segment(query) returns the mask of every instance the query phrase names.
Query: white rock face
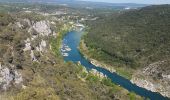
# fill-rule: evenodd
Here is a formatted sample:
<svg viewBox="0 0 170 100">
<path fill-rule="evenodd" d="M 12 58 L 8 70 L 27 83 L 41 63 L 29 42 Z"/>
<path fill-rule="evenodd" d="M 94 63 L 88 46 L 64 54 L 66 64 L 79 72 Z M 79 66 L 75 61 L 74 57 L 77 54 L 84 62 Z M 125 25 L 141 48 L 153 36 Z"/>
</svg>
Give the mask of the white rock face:
<svg viewBox="0 0 170 100">
<path fill-rule="evenodd" d="M 166 63 L 166 61 L 160 61 L 150 64 L 144 68 L 143 67 L 142 71 L 138 72 L 136 76 L 135 74 L 131 80 L 131 82 L 137 85 L 137 86 L 145 88 L 154 92 L 158 92 L 164 96 L 169 97 L 170 97 L 170 84 L 169 86 L 170 80 L 170 75 L 167 73 L 161 73 L 164 72 L 160 69 L 160 65 L 164 63 Z M 158 77 L 159 74 L 159 78 L 155 81 L 155 79 L 153 79 L 153 75 L 154 76 Z M 143 76 L 143 78 L 140 77 Z"/>
<path fill-rule="evenodd" d="M 28 33 L 31 33 L 32 29 L 32 28 L 31 26 L 28 30 Z"/>
<path fill-rule="evenodd" d="M 55 32 L 54 31 L 52 35 L 55 37 L 57 36 L 57 33 Z"/>
<path fill-rule="evenodd" d="M 4 90 L 8 90 L 6 89 L 11 86 L 9 85 L 13 82 L 17 85 L 21 83 L 22 83 L 23 80 L 21 74 L 20 74 L 16 71 L 13 72 L 15 73 L 11 73 L 10 69 L 5 66 L 2 66 L 0 63 L 0 85 L 1 87 L 0 88 Z"/>
<path fill-rule="evenodd" d="M 38 37 L 36 36 L 32 36 L 31 39 L 32 42 L 34 40 Z"/>
<path fill-rule="evenodd" d="M 24 19 L 24 21 L 28 23 L 29 26 L 31 26 L 31 23 L 29 19 Z"/>
<path fill-rule="evenodd" d="M 24 50 L 23 48 L 24 51 L 31 50 L 31 43 L 26 43 L 25 46 Z"/>
<path fill-rule="evenodd" d="M 168 78 L 166 79 L 170 80 L 170 75 L 166 75 L 162 74 L 163 79 L 164 78 Z"/>
<path fill-rule="evenodd" d="M 46 41 L 42 40 L 40 44 L 40 51 L 44 51 L 46 47 L 47 46 Z"/>
<path fill-rule="evenodd" d="M 31 53 L 30 52 L 31 60 L 34 61 L 38 61 L 35 56 L 34 54 L 34 50 L 31 50 L 32 45 L 31 42 L 40 37 L 46 37 L 50 35 L 53 35 L 52 30 L 51 32 L 49 21 L 44 21 L 46 20 L 40 21 L 35 23 L 33 22 L 28 21 L 30 20 L 25 19 L 25 21 L 30 25 L 30 29 L 29 27 L 28 32 L 30 33 L 34 30 L 39 34 L 35 35 L 29 34 L 32 36 L 26 40 L 25 41 L 25 48 L 22 50 L 26 51 L 30 51 Z M 35 47 L 35 50 L 42 53 L 43 52 L 45 52 L 47 47 L 47 44 L 45 40 L 41 39 L 41 41 L 38 46 Z M 31 23 L 33 23 L 35 24 L 31 25 Z"/>
<path fill-rule="evenodd" d="M 35 58 L 34 53 L 32 49 L 30 54 L 32 61 L 37 61 L 36 56 Z"/>
<path fill-rule="evenodd" d="M 155 92 L 158 92 L 165 96 L 170 97 L 170 77 L 169 72 L 166 72 L 161 69 L 164 69 L 160 67 L 160 66 L 164 67 L 162 65 L 167 63 L 169 61 L 163 60 L 165 61 L 160 61 L 150 64 L 144 68 L 143 67 L 142 75 L 143 75 L 147 76 L 152 77 L 148 79 L 148 78 L 145 79 L 146 83 L 147 81 L 150 86 L 146 86 L 146 84 L 141 85 L 143 87 Z M 156 80 L 158 81 L 154 81 L 152 78 L 154 76 L 158 77 L 159 75 L 159 79 Z M 139 85 L 141 84 L 138 79 L 137 81 L 134 82 L 138 84 L 136 85 Z M 151 79 L 150 83 L 149 80 L 149 79 Z M 153 89 L 154 88 L 156 89 Z"/>
<path fill-rule="evenodd" d="M 158 70 L 160 65 L 166 61 L 158 61 L 160 62 L 156 62 L 149 65 L 143 69 L 143 73 L 147 75 L 152 75 L 152 73 L 159 73 L 160 70 Z"/>
<path fill-rule="evenodd" d="M 18 22 L 16 23 L 19 28 L 21 28 L 23 25 L 22 26 L 20 22 Z"/>
<path fill-rule="evenodd" d="M 158 92 L 156 91 L 157 89 L 155 88 L 161 88 L 157 86 L 154 85 L 156 84 L 153 84 L 149 81 L 142 79 L 133 78 L 131 81 L 132 83 L 136 84 L 140 87 L 141 87 L 145 88 L 154 92 Z"/>
<path fill-rule="evenodd" d="M 39 35 L 45 36 L 49 36 L 51 34 L 51 30 L 50 27 L 49 22 L 45 21 L 39 21 L 41 22 L 36 22 L 33 26 L 34 29 L 39 33 L 41 34 Z"/>
<path fill-rule="evenodd" d="M 167 82 L 166 86 L 167 84 L 167 87 L 165 87 L 157 82 L 155 83 L 148 80 L 136 78 L 132 78 L 131 81 L 133 83 L 140 87 L 142 87 L 146 89 L 154 92 L 158 92 L 164 96 L 169 97 L 170 97 L 170 91 L 169 93 L 170 87 L 170 85 L 169 87 Z"/>
<path fill-rule="evenodd" d="M 38 47 L 36 47 L 36 50 L 42 52 L 44 52 L 46 50 L 47 44 L 45 40 L 42 40 Z"/>
<path fill-rule="evenodd" d="M 30 39 L 28 37 L 26 41 L 25 39 L 25 48 L 22 50 L 25 51 L 31 50 L 31 46 Z"/>
<path fill-rule="evenodd" d="M 103 74 L 104 73 L 99 72 L 95 69 L 92 69 L 91 72 L 92 74 L 101 78 L 107 77 Z"/>
<path fill-rule="evenodd" d="M 57 24 L 53 21 L 52 20 L 51 24 L 55 25 Z"/>
<path fill-rule="evenodd" d="M 13 79 L 13 75 L 10 74 L 10 70 L 7 68 L 3 68 L 2 70 L 1 68 L 0 75 L 1 75 L 0 80 L 0 84 L 2 85 L 2 89 L 6 90 L 10 83 Z"/>
<path fill-rule="evenodd" d="M 14 81 L 15 79 L 15 84 L 19 84 L 23 81 L 22 76 L 21 74 L 16 71 L 14 72 L 15 76 L 15 77 Z"/>
<path fill-rule="evenodd" d="M 48 48 L 48 44 L 47 44 L 49 41 L 45 39 L 50 35 L 52 36 L 56 36 L 56 33 L 51 31 L 50 24 L 50 22 L 48 21 L 40 21 L 35 23 L 30 21 L 29 19 L 23 19 L 22 22 L 16 22 L 15 26 L 16 25 L 21 28 L 26 26 L 26 28 L 29 34 L 27 39 L 23 42 L 25 42 L 25 48 L 22 50 L 25 51 L 31 52 L 30 53 L 29 57 L 30 56 L 32 61 L 34 62 L 34 61 L 38 62 L 38 60 L 35 55 L 37 55 L 34 53 L 38 51 L 41 55 L 43 53 L 41 52 L 46 52 Z M 27 88 L 22 84 L 23 80 L 22 75 L 16 70 L 15 69 L 15 65 L 2 65 L 0 61 L 0 89 L 5 90 L 6 90 L 13 85 L 17 86 L 21 86 L 23 88 Z M 39 44 L 37 46 L 36 40 L 40 41 L 39 42 Z M 53 21 L 51 24 L 55 24 Z M 32 34 L 35 32 L 37 34 Z M 14 53 L 11 54 L 14 56 Z M 24 52 L 26 53 L 28 52 Z M 37 47 L 34 47 L 35 46 Z"/>
</svg>

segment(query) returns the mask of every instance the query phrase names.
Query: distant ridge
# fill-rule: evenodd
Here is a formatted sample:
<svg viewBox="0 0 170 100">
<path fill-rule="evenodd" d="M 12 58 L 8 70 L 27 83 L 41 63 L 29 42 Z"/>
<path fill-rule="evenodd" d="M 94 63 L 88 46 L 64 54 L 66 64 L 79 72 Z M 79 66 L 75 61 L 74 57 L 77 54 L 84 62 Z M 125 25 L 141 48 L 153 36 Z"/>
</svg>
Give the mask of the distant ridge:
<svg viewBox="0 0 170 100">
<path fill-rule="evenodd" d="M 130 7 L 132 8 L 141 7 L 148 6 L 144 4 L 127 3 L 111 3 L 95 2 L 87 1 L 71 0 L 7 0 L 3 1 L 5 0 L 0 0 L 1 3 L 42 3 L 57 4 L 66 4 L 70 6 L 79 7 L 88 7 L 86 6 L 90 7 L 99 8 L 114 7 L 112 8 L 117 7 Z"/>
</svg>

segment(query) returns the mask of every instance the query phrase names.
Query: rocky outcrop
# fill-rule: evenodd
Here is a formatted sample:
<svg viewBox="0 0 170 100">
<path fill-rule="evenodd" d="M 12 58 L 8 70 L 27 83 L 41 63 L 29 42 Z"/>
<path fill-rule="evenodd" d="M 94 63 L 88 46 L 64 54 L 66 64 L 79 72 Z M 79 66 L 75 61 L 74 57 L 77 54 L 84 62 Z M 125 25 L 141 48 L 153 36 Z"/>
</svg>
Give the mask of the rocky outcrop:
<svg viewBox="0 0 170 100">
<path fill-rule="evenodd" d="M 36 50 L 42 52 L 44 52 L 47 46 L 47 44 L 45 40 L 41 40 L 41 41 L 38 47 L 36 47 Z"/>
<path fill-rule="evenodd" d="M 1 90 L 6 90 L 13 85 L 18 86 L 22 86 L 22 80 L 23 82 L 22 75 L 15 70 L 12 70 L 7 67 L 8 66 L 3 65 L 2 66 L 0 62 L 0 86 Z"/>
<path fill-rule="evenodd" d="M 19 28 L 22 28 L 24 26 L 19 22 L 16 23 Z"/>
<path fill-rule="evenodd" d="M 45 62 L 46 59 L 44 59 L 48 54 L 48 56 L 51 55 L 47 53 L 49 48 L 49 37 L 52 36 L 52 37 L 57 34 L 51 30 L 50 26 L 50 22 L 45 20 L 39 21 L 38 22 L 34 21 L 35 22 L 28 20 L 30 19 L 18 19 L 17 22 L 14 23 L 15 29 L 15 30 L 20 31 L 20 33 L 16 33 L 14 36 L 16 35 L 15 39 L 15 43 L 11 38 L 12 43 L 8 43 L 7 47 L 6 44 L 0 43 L 0 47 L 1 45 L 5 45 L 6 48 L 2 51 L 4 51 L 3 55 L 2 53 L 0 59 L 0 89 L 3 90 L 7 90 L 12 86 L 18 87 L 22 88 L 25 84 L 27 80 L 28 81 L 31 80 L 30 76 L 27 76 L 27 72 L 25 73 L 23 72 L 28 71 L 34 71 L 29 73 L 35 73 L 35 71 L 33 69 L 31 64 L 34 62 Z M 51 57 L 47 57 L 49 61 L 50 58 Z M 53 65 L 56 62 L 52 62 Z M 40 57 L 44 57 L 42 58 L 40 60 Z M 22 38 L 22 37 L 26 37 L 27 38 Z M 51 63 L 50 61 L 47 63 Z M 3 64 L 1 64 L 2 61 Z"/>
<path fill-rule="evenodd" d="M 150 78 L 140 79 L 142 78 L 137 77 L 133 77 L 131 80 L 131 82 L 135 84 L 140 87 L 142 87 L 148 90 L 155 92 L 157 92 L 163 95 L 163 96 L 170 97 L 170 91 L 169 93 L 170 88 L 169 83 L 164 81 L 164 80 L 157 81 L 153 80 Z"/>
<path fill-rule="evenodd" d="M 30 39 L 28 37 L 26 41 L 25 39 L 25 48 L 22 50 L 26 51 L 31 50 L 31 46 Z"/>
<path fill-rule="evenodd" d="M 163 68 L 168 64 L 168 61 L 160 61 L 150 64 L 144 68 L 143 67 L 142 71 L 137 71 L 137 74 L 136 74 L 132 77 L 131 82 L 141 87 L 145 88 L 154 92 L 158 92 L 167 97 L 170 97 L 170 74 L 168 70 L 170 69 L 164 70 L 167 68 Z"/>
<path fill-rule="evenodd" d="M 97 76 L 101 79 L 108 77 L 107 76 L 100 72 L 95 69 L 93 69 L 89 72 L 91 73 L 96 76 Z"/>
<path fill-rule="evenodd" d="M 36 22 L 33 26 L 33 27 L 40 35 L 45 36 L 49 36 L 52 32 L 50 28 L 49 22 L 47 21 L 38 21 L 40 22 Z"/>
<path fill-rule="evenodd" d="M 26 53 L 26 50 L 28 53 L 28 51 L 30 52 L 31 60 L 34 61 L 38 61 L 38 60 L 35 55 L 34 53 L 37 52 L 39 52 L 42 56 L 44 51 L 45 52 L 46 52 L 48 48 L 47 42 L 50 40 L 44 39 L 50 36 L 54 36 L 54 33 L 56 33 L 51 31 L 51 30 L 49 21 L 41 20 L 43 21 L 35 22 L 30 22 L 30 21 L 25 19 L 24 21 L 29 25 L 28 33 L 30 33 L 30 37 L 25 40 L 25 48 L 23 49 Z M 37 44 L 34 44 L 35 43 Z"/>
</svg>

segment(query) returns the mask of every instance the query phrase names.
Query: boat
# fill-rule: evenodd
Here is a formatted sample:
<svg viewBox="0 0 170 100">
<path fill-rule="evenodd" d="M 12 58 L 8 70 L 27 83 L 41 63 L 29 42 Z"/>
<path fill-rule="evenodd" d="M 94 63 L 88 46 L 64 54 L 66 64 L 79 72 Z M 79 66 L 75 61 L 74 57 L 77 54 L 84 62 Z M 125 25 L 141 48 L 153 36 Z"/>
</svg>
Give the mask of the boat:
<svg viewBox="0 0 170 100">
<path fill-rule="evenodd" d="M 70 54 L 66 53 L 62 53 L 62 55 L 66 57 L 67 56 Z"/>
<path fill-rule="evenodd" d="M 67 51 L 71 51 L 71 48 L 68 47 L 64 49 Z"/>
<path fill-rule="evenodd" d="M 63 52 L 67 51 L 65 49 L 61 49 L 62 53 Z"/>
</svg>

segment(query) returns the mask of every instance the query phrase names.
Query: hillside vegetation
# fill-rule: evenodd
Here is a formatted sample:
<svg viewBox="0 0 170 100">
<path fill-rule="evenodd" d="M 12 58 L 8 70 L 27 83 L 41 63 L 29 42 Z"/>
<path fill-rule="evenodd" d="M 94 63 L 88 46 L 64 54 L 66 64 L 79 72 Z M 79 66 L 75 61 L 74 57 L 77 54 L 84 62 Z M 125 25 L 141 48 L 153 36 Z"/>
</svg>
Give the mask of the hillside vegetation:
<svg viewBox="0 0 170 100">
<path fill-rule="evenodd" d="M 144 99 L 134 93 L 130 92 L 123 88 L 111 82 L 111 80 L 106 78 L 101 79 L 100 77 L 96 76 L 92 73 L 89 73 L 84 70 L 82 66 L 69 62 L 65 62 L 61 56 L 59 49 L 61 44 L 62 39 L 64 34 L 70 30 L 70 26 L 69 22 L 72 21 L 67 18 L 74 15 L 63 15 L 62 18 L 55 16 L 46 15 L 42 14 L 42 12 L 31 10 L 33 6 L 27 5 L 18 4 L 18 6 L 22 8 L 20 12 L 11 11 L 11 13 L 6 13 L 9 11 L 6 9 L 0 12 L 0 99 L 3 100 L 115 100 L 128 100 L 137 99 L 141 100 Z M 29 12 L 22 11 L 23 7 L 31 7 Z M 45 11 L 47 11 L 55 6 L 46 5 Z M 8 5 L 6 4 L 5 6 L 10 8 L 12 4 Z M 64 9 L 56 6 L 56 10 L 60 9 Z M 3 9 L 4 5 L 0 5 Z M 74 11 L 74 10 L 70 8 L 68 9 Z M 37 4 L 38 8 L 40 6 Z M 58 19 L 63 19 L 59 21 Z M 17 6 L 17 4 L 13 5 Z"/>
<path fill-rule="evenodd" d="M 125 11 L 121 11 L 108 16 L 101 16 L 98 20 L 85 23 L 88 25 L 87 32 L 89 33 L 85 35 L 84 38 L 85 43 L 88 49 L 83 51 L 86 54 L 91 58 L 95 59 L 105 64 L 108 64 L 108 69 L 112 68 L 116 70 L 117 73 L 126 78 L 131 79 L 131 81 L 139 86 L 155 92 L 160 92 L 162 95 L 170 97 L 170 67 L 169 63 L 170 59 L 170 5 L 153 5 L 155 6 L 150 6 L 138 9 Z"/>
<path fill-rule="evenodd" d="M 153 62 L 165 60 L 169 60 L 170 56 L 170 26 L 170 5 L 164 5 L 160 6 L 152 6 L 146 7 L 136 10 L 128 11 L 114 15 L 101 18 L 94 22 L 92 22 L 88 23 L 89 27 L 90 27 L 89 32 L 85 38 L 85 41 L 88 47 L 98 49 L 98 54 L 102 57 L 98 57 L 100 58 L 108 63 L 119 66 L 126 66 L 134 68 L 143 67 Z"/>
</svg>

